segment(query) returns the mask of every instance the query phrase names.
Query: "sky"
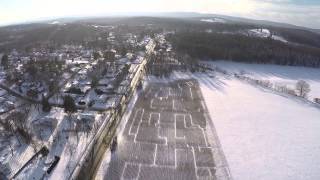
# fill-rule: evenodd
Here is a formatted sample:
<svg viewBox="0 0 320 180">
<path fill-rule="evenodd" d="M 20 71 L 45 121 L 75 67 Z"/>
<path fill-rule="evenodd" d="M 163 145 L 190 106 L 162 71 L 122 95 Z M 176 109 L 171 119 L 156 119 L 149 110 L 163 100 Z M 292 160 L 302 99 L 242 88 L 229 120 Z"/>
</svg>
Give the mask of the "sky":
<svg viewBox="0 0 320 180">
<path fill-rule="evenodd" d="M 288 23 L 301 26 L 320 29 L 320 0 L 0 0 L 0 25 L 6 25 L 20 22 L 24 22 L 65 17 L 103 16 L 116 13 L 127 13 L 170 12 L 188 12 L 209 13 L 236 16 L 262 20 L 267 20 Z"/>
</svg>

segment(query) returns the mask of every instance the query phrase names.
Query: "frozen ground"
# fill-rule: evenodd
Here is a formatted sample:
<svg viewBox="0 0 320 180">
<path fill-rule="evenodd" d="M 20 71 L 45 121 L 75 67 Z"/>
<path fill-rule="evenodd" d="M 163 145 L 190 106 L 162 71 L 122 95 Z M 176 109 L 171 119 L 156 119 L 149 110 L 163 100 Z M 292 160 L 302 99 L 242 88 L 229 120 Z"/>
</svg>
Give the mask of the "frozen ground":
<svg viewBox="0 0 320 180">
<path fill-rule="evenodd" d="M 287 66 L 274 65 L 254 64 L 239 63 L 235 62 L 225 61 L 215 61 L 213 62 L 209 62 L 217 66 L 230 72 L 234 72 L 238 73 L 242 71 L 245 71 L 247 75 L 258 79 L 269 80 L 274 83 L 288 86 L 294 88 L 297 81 L 300 80 L 304 80 L 309 83 L 311 87 L 311 91 L 309 94 L 309 99 L 313 101 L 313 98 L 320 98 L 320 69 L 314 68 L 299 67 Z"/>
<path fill-rule="evenodd" d="M 270 38 L 274 40 L 283 42 L 284 43 L 292 43 L 290 42 L 280 35 L 275 35 L 277 34 L 273 33 L 268 29 L 247 29 L 245 30 L 237 31 L 233 32 L 223 31 L 220 33 L 225 34 L 238 34 L 251 37 L 261 38 L 265 39 Z M 214 20 L 206 19 L 200 21 L 207 22 L 215 22 Z M 208 32 L 210 32 L 209 30 Z"/>
<path fill-rule="evenodd" d="M 110 113 L 100 114 L 95 114 L 95 119 L 92 120 L 92 124 L 86 123 L 85 125 L 91 126 L 92 130 L 86 126 L 80 127 L 81 123 L 76 119 L 78 114 L 71 116 L 63 112 L 63 109 L 59 108 L 53 108 L 49 114 L 45 113 L 37 113 L 33 111 L 34 122 L 39 121 L 43 121 L 48 118 L 48 122 L 58 121 L 54 129 L 50 129 L 46 126 L 40 126 L 32 124 L 32 126 L 36 132 L 40 133 L 34 138 L 38 144 L 38 151 L 43 145 L 49 148 L 49 154 L 45 157 L 37 157 L 14 179 L 68 179 L 68 178 L 90 142 L 91 142 L 95 132 L 105 119 L 109 119 Z M 11 177 L 35 154 L 35 150 L 30 146 L 23 144 L 20 146 L 14 145 L 18 143 L 13 143 L 14 151 L 12 156 L 9 148 L 1 151 L 0 156 L 1 163 L 7 164 L 9 161 L 9 166 L 12 171 L 10 175 Z M 60 161 L 50 175 L 46 174 L 46 171 L 53 162 L 54 156 L 60 156 Z M 11 142 L 16 141 L 16 138 L 11 137 Z M 83 112 L 81 117 L 85 117 L 84 115 L 86 112 Z"/>
<path fill-rule="evenodd" d="M 226 21 L 224 19 L 220 18 L 212 18 L 210 19 L 201 19 L 200 21 L 204 22 L 213 23 L 226 23 Z"/>
<path fill-rule="evenodd" d="M 287 43 L 288 41 L 284 38 L 280 36 L 272 34 L 269 29 L 252 29 L 247 32 L 252 36 L 263 38 L 266 38 L 271 37 L 272 39 Z"/>
<path fill-rule="evenodd" d="M 283 97 L 238 81 L 233 79 L 221 79 L 223 85 L 218 89 L 213 87 L 211 88 L 205 85 L 201 86 L 202 91 L 218 134 L 224 152 L 234 179 L 245 180 L 253 179 L 262 180 L 281 180 L 292 179 L 311 180 L 320 179 L 320 131 L 320 110 L 307 104 Z"/>
</svg>

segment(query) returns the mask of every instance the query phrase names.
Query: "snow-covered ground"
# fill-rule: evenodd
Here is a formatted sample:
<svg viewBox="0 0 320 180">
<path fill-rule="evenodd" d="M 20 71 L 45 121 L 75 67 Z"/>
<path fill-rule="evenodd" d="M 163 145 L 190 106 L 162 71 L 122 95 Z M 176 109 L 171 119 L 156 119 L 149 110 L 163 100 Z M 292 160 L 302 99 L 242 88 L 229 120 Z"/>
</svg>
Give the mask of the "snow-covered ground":
<svg viewBox="0 0 320 180">
<path fill-rule="evenodd" d="M 311 90 L 309 94 L 309 99 L 312 100 L 315 98 L 320 98 L 320 69 L 316 68 L 297 67 L 289 66 L 272 65 L 258 64 L 251 64 L 241 63 L 226 61 L 214 61 L 210 63 L 215 65 L 229 72 L 234 73 L 239 73 L 242 71 L 246 72 L 246 76 L 252 77 L 256 79 L 266 80 L 270 80 L 272 83 L 280 85 L 286 85 L 291 88 L 295 88 L 295 85 L 298 80 L 304 80 L 310 84 Z"/>
<path fill-rule="evenodd" d="M 211 18 L 209 19 L 201 19 L 200 21 L 204 22 L 213 23 L 224 23 L 227 21 L 221 18 Z"/>
<path fill-rule="evenodd" d="M 207 80 L 213 84 L 220 82 L 220 88 L 210 87 L 204 84 L 200 85 L 210 113 L 215 126 L 232 175 L 235 180 L 249 180 L 253 179 L 262 180 L 286 180 L 292 179 L 311 180 L 320 179 L 320 130 L 320 109 L 301 102 L 274 94 L 273 93 L 233 79 L 220 78 L 220 80 Z"/>
<path fill-rule="evenodd" d="M 53 22 L 49 22 L 48 24 L 55 25 L 67 25 L 65 23 L 58 21 L 51 21 Z"/>
<path fill-rule="evenodd" d="M 272 91 L 253 86 L 247 83 L 238 80 L 232 77 L 227 77 L 217 74 L 215 78 L 210 77 L 205 74 L 197 73 L 175 73 L 171 79 L 190 78 L 194 78 L 199 81 L 200 87 L 216 130 L 232 175 L 235 180 L 311 180 L 320 179 L 320 118 L 320 108 L 304 101 L 275 94 Z M 297 71 L 298 67 L 295 74 L 301 78 L 312 77 L 308 72 L 315 73 L 318 71 L 309 68 L 305 69 L 306 73 L 301 69 Z M 270 66 L 278 68 L 270 68 L 279 71 L 282 69 L 276 66 Z M 283 67 L 283 73 L 289 71 L 287 67 Z M 260 67 L 261 69 L 270 70 L 267 64 L 266 68 Z M 315 76 L 312 80 L 319 81 L 315 79 L 320 76 Z M 259 69 L 252 68 L 257 73 Z"/>
<path fill-rule="evenodd" d="M 275 40 L 281 41 L 287 43 L 288 41 L 284 38 L 280 36 L 272 34 L 271 33 L 269 29 L 252 29 L 248 31 L 249 35 L 262 38 L 266 38 L 270 37 Z"/>
<path fill-rule="evenodd" d="M 61 22 L 57 21 L 53 21 L 48 24 L 59 24 Z"/>
<path fill-rule="evenodd" d="M 139 92 L 136 92 L 131 99 L 125 112 L 123 116 L 122 117 L 121 122 L 117 128 L 116 133 L 117 134 L 122 134 L 123 130 L 124 132 L 125 125 L 127 122 L 130 116 L 134 106 L 138 98 Z M 96 175 L 95 180 L 103 180 L 106 174 L 111 158 L 111 153 L 110 149 L 107 149 L 101 161 L 101 163 L 97 171 Z M 144 87 L 148 84 L 144 83 Z"/>
<path fill-rule="evenodd" d="M 73 114 L 72 116 L 67 115 L 62 108 L 53 108 L 50 113 L 45 113 L 32 110 L 32 116 L 34 120 L 31 124 L 32 130 L 37 134 L 34 138 L 34 141 L 38 143 L 38 147 L 37 151 L 43 146 L 49 147 L 49 154 L 45 157 L 39 157 L 34 159 L 15 179 L 68 179 L 71 173 L 76 166 L 89 144 L 92 140 L 97 130 L 103 122 L 109 119 L 110 113 L 99 114 L 94 111 L 94 116 L 88 111 Z M 12 153 L 9 148 L 0 151 L 0 162 L 8 166 L 11 170 L 10 177 L 14 175 L 35 153 L 33 146 L 22 143 L 22 145 L 17 145 L 17 138 L 13 137 L 10 137 L 11 144 L 13 151 Z M 50 175 L 46 174 L 46 171 L 52 163 L 55 156 L 60 157 L 60 161 Z M 80 123 L 81 119 L 85 119 L 87 123 Z M 49 126 L 51 123 L 56 125 Z M 91 120 L 90 117 L 94 117 Z"/>
<path fill-rule="evenodd" d="M 65 118 L 63 122 L 60 123 L 63 131 L 66 133 L 60 133 L 58 137 L 67 139 L 64 141 L 56 142 L 57 144 L 52 145 L 48 160 L 51 157 L 53 160 L 53 156 L 57 155 L 61 158 L 58 165 L 54 170 L 50 176 L 45 179 L 68 179 L 70 176 L 72 171 L 80 160 L 87 149 L 88 145 L 93 139 L 96 132 L 103 122 L 104 121 L 109 119 L 110 114 L 100 115 L 95 112 L 95 121 L 93 127 L 94 130 L 86 132 L 78 132 L 78 135 L 74 133 L 70 133 L 67 127 L 68 125 L 67 118 Z"/>
</svg>

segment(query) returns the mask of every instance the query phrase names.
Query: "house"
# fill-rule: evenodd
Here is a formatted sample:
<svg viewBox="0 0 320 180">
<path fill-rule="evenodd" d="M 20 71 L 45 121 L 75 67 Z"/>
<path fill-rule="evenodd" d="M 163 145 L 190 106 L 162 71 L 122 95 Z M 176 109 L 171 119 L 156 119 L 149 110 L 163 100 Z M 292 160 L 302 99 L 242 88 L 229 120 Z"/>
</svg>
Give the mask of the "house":
<svg viewBox="0 0 320 180">
<path fill-rule="evenodd" d="M 110 78 L 104 78 L 99 80 L 99 85 L 103 85 L 106 86 L 112 82 L 112 79 Z"/>
<path fill-rule="evenodd" d="M 117 65 L 130 64 L 130 60 L 127 58 L 123 58 L 119 59 L 116 63 Z"/>
<path fill-rule="evenodd" d="M 106 87 L 107 86 L 99 86 L 95 88 L 96 95 L 97 94 L 99 95 L 104 94 L 112 94 L 114 93 L 114 89 L 112 85 L 111 84 Z"/>
<path fill-rule="evenodd" d="M 87 90 L 88 92 L 91 88 L 91 86 L 86 84 L 81 84 L 77 81 L 74 81 L 70 88 L 65 91 L 65 93 L 76 94 L 81 95 L 87 93 Z"/>
<path fill-rule="evenodd" d="M 86 112 L 84 113 L 80 113 L 78 117 L 79 120 L 88 121 L 94 121 L 95 120 L 95 116 L 94 113 Z"/>
<path fill-rule="evenodd" d="M 132 60 L 136 59 L 136 55 L 132 53 L 127 53 L 126 56 L 126 58 L 132 61 Z"/>
<path fill-rule="evenodd" d="M 72 64 L 76 65 L 89 64 L 89 62 L 87 58 L 77 57 L 67 60 L 66 61 L 67 64 Z"/>
<path fill-rule="evenodd" d="M 92 59 L 91 58 L 93 51 L 91 50 L 81 50 L 81 52 L 80 52 L 82 56 L 83 57 L 88 59 Z"/>
</svg>

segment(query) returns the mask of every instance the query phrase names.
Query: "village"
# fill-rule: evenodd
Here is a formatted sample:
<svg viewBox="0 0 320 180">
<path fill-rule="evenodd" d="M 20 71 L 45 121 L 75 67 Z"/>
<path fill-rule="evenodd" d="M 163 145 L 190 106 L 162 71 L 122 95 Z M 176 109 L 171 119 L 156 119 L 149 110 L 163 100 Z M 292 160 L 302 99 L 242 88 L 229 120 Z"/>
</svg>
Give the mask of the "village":
<svg viewBox="0 0 320 180">
<path fill-rule="evenodd" d="M 198 179 L 230 180 L 235 179 L 306 179 L 311 180 L 320 178 L 319 169 L 320 88 L 319 53 L 320 42 L 312 41 L 320 37 L 311 31 L 258 23 L 248 23 L 228 17 L 213 15 L 203 17 L 199 15 L 186 18 L 181 16 L 155 17 L 114 17 L 66 18 L 0 27 L 0 180 L 65 180 L 83 180 L 160 179 Z"/>
<path fill-rule="evenodd" d="M 14 49 L 8 54 L 2 55 L 0 78 L 0 99 L 1 103 L 0 110 L 1 135 L 0 140 L 1 145 L 0 154 L 1 161 L 0 168 L 0 179 L 40 179 L 54 177 L 60 179 L 68 179 L 72 177 L 80 163 L 91 150 L 90 144 L 101 136 L 100 131 L 108 126 L 107 130 L 110 131 L 110 124 L 114 125 L 114 119 L 123 112 L 127 103 L 135 92 L 136 88 L 142 88 L 141 80 L 145 72 L 145 67 L 152 54 L 156 54 L 155 49 L 159 51 L 171 51 L 171 45 L 165 41 L 165 34 L 156 34 L 154 38 L 148 36 L 138 39 L 136 35 L 129 33 L 122 35 L 118 40 L 112 31 L 107 38 L 111 45 L 106 49 L 100 48 L 92 49 L 81 44 L 65 44 L 57 48 L 40 47 L 31 49 L 26 53 L 21 53 Z"/>
</svg>

